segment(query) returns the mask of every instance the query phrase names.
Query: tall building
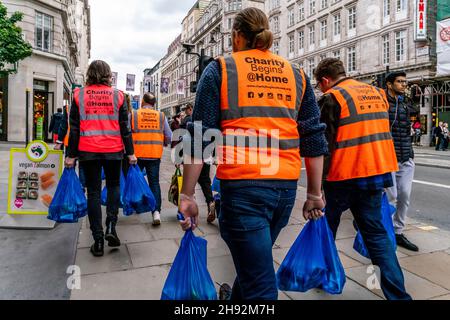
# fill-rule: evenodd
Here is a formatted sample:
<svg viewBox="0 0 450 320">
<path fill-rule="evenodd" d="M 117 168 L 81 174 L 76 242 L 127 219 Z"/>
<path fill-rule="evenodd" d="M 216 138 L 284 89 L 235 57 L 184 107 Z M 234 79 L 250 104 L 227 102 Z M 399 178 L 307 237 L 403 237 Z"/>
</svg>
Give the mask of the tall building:
<svg viewBox="0 0 450 320">
<path fill-rule="evenodd" d="M 52 114 L 58 109 L 70 104 L 74 85 L 83 85 L 90 55 L 90 10 L 88 0 L 2 0 L 9 14 L 18 11 L 24 13 L 24 19 L 17 24 L 22 28 L 24 38 L 33 46 L 33 54 L 19 63 L 17 73 L 11 75 L 7 78 L 0 79 L 0 90 L 3 94 L 1 113 L 0 140 L 20 142 L 25 141 L 28 126 L 28 140 L 39 139 L 51 141 L 51 136 L 48 132 L 48 128 Z M 29 93 L 29 107 L 26 111 L 26 93 L 28 89 Z M 26 124 L 27 112 L 29 120 Z"/>
<path fill-rule="evenodd" d="M 386 71 L 404 70 L 407 74 L 418 115 L 426 132 L 423 142 L 428 144 L 433 117 L 433 94 L 426 94 L 431 84 L 438 85 L 435 78 L 436 72 L 436 1 L 418 0 L 410 1 L 403 0 L 267 0 L 266 9 L 275 38 L 273 51 L 302 66 L 311 79 L 314 69 L 323 58 L 334 57 L 343 60 L 349 75 L 366 82 L 382 85 Z"/>
</svg>

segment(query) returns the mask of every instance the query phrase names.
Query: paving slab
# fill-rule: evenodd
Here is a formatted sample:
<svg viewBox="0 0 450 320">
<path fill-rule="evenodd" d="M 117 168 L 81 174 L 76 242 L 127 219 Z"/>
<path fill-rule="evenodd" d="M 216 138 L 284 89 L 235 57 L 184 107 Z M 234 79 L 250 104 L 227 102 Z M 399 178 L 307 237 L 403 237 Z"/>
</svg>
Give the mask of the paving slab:
<svg viewBox="0 0 450 320">
<path fill-rule="evenodd" d="M 413 243 L 419 247 L 419 252 L 413 252 L 400 247 L 397 249 L 401 252 L 409 256 L 418 255 L 422 254 L 427 253 L 446 250 L 450 248 L 450 237 L 439 233 L 427 231 L 417 229 L 415 230 L 407 231 L 403 234 Z"/>
<path fill-rule="evenodd" d="M 222 238 L 215 235 L 210 234 L 203 237 L 201 237 L 208 241 L 207 242 L 207 257 L 215 257 L 229 255 L 231 254 L 228 247 L 224 241 L 223 242 Z M 181 239 L 176 239 L 175 241 L 179 247 L 181 243 Z"/>
<path fill-rule="evenodd" d="M 210 224 L 205 221 L 201 221 L 199 227 L 198 225 L 198 229 L 205 235 L 212 235 L 219 236 L 220 238 L 220 233 L 218 220 L 217 219 L 211 224 Z"/>
<path fill-rule="evenodd" d="M 303 227 L 302 225 L 289 225 L 282 230 L 275 243 L 275 245 L 281 248 L 290 248 L 294 243 L 300 234 Z"/>
<path fill-rule="evenodd" d="M 89 248 L 81 248 L 77 250 L 77 254 L 75 264 L 80 267 L 82 275 L 94 274 L 111 272 L 131 269 L 133 267 L 131 261 L 130 256 L 126 247 L 123 246 L 117 249 L 111 249 L 105 246 L 105 255 L 102 257 L 94 257 L 91 253 Z"/>
<path fill-rule="evenodd" d="M 155 240 L 172 239 L 181 239 L 184 235 L 184 233 L 180 226 L 180 224 L 176 221 L 168 222 L 164 223 L 159 226 L 146 225 L 149 232 Z M 204 235 L 202 231 L 197 228 L 194 232 L 195 235 L 200 236 Z"/>
<path fill-rule="evenodd" d="M 416 256 L 409 257 L 400 259 L 400 263 L 403 268 L 417 275 L 443 287 L 450 291 L 450 255 L 444 252 L 436 252 L 433 253 Z"/>
<path fill-rule="evenodd" d="M 165 240 L 160 240 L 148 242 L 144 242 L 131 244 L 127 244 L 131 259 L 134 268 L 140 268 L 168 264 L 172 264 L 177 253 L 179 248 L 174 239 L 163 239 Z"/>
<path fill-rule="evenodd" d="M 356 232 L 353 226 L 353 220 L 349 219 L 343 219 L 345 220 L 341 220 L 338 230 L 336 238 L 338 240 L 349 238 L 351 238 L 355 239 L 356 235 Z"/>
<path fill-rule="evenodd" d="M 331 295 L 319 289 L 314 289 L 309 291 L 305 293 L 295 292 L 285 292 L 291 299 L 296 300 L 382 300 L 382 298 L 371 292 L 354 281 L 349 279 L 347 279 L 342 295 Z"/>
<path fill-rule="evenodd" d="M 411 295 L 414 300 L 427 300 L 436 297 L 444 295 L 449 293 L 449 291 L 442 287 L 435 284 L 412 273 L 407 271 L 408 270 L 403 270 L 405 280 L 405 284 L 407 292 Z M 363 267 L 358 267 L 347 269 L 346 272 L 347 277 L 359 283 L 363 287 L 367 288 L 367 283 L 373 279 L 374 274 L 369 272 L 368 266 L 361 266 Z M 384 296 L 381 289 L 373 289 L 369 291 L 371 291 L 379 296 L 384 298 Z M 378 283 L 380 278 L 377 274 Z"/>
<path fill-rule="evenodd" d="M 81 290 L 72 290 L 71 300 L 160 300 L 162 289 L 169 272 L 168 266 L 155 266 L 155 267 L 127 270 L 128 271 L 115 272 L 83 276 L 81 278 Z"/>
</svg>

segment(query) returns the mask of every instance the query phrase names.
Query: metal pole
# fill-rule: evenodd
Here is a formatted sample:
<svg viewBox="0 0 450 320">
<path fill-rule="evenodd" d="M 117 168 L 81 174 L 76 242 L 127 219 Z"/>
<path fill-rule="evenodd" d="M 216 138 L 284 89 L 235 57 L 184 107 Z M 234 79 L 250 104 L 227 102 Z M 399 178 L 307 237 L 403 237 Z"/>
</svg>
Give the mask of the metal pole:
<svg viewBox="0 0 450 320">
<path fill-rule="evenodd" d="M 29 143 L 29 106 L 30 96 L 29 98 L 30 93 L 30 89 L 26 89 L 26 104 L 25 108 L 26 122 L 26 127 L 25 125 L 26 131 L 26 137 L 25 141 L 27 147 Z"/>
</svg>

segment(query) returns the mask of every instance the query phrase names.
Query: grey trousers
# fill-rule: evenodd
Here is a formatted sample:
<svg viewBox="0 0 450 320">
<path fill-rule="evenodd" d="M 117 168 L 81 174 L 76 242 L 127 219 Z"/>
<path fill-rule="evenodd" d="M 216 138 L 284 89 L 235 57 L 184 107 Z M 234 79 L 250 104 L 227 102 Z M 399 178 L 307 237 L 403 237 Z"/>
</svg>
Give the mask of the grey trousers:
<svg viewBox="0 0 450 320">
<path fill-rule="evenodd" d="M 393 221 L 396 234 L 402 234 L 405 228 L 406 224 L 406 219 L 408 210 L 410 203 L 410 199 L 415 170 L 415 164 L 413 159 L 411 159 L 404 163 L 399 163 L 399 171 L 392 173 L 393 177 L 394 186 L 387 189 L 387 194 L 390 202 L 397 210 L 394 216 Z"/>
</svg>

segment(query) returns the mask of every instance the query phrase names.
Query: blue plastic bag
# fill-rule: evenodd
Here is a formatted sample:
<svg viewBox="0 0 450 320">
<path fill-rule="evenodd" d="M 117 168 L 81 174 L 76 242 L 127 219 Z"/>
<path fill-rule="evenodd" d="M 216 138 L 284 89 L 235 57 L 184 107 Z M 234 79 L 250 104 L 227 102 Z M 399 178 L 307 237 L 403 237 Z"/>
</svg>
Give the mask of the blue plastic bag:
<svg viewBox="0 0 450 320">
<path fill-rule="evenodd" d="M 154 212 L 156 205 L 156 201 L 154 196 L 141 170 L 135 165 L 133 165 L 129 168 L 125 184 L 122 198 L 123 202 L 123 212 L 125 216 L 129 216 L 135 213 L 139 214 L 149 212 Z"/>
<path fill-rule="evenodd" d="M 386 192 L 385 194 L 384 192 L 382 200 L 382 223 L 386 230 L 395 250 L 396 246 L 397 247 L 394 227 L 392 217 L 396 210 L 389 202 Z M 353 248 L 359 253 L 370 260 L 370 256 L 368 252 L 367 248 L 364 243 L 361 232 L 358 231 L 357 235 L 355 239 Z"/>
<path fill-rule="evenodd" d="M 213 180 L 212 187 L 212 191 L 215 192 L 220 193 L 220 180 L 218 180 L 216 176 L 215 176 Z"/>
<path fill-rule="evenodd" d="M 217 300 L 217 295 L 215 287 L 207 268 L 207 240 L 195 236 L 193 232 L 189 229 L 185 234 L 181 242 L 181 244 L 165 283 L 162 293 L 161 300 Z"/>
<path fill-rule="evenodd" d="M 87 201 L 82 186 L 74 168 L 66 168 L 63 173 L 59 182 L 54 196 L 49 208 L 47 219 L 61 223 L 77 223 L 79 219 L 85 217 L 87 214 Z"/>
<path fill-rule="evenodd" d="M 123 198 L 125 183 L 125 178 L 122 171 L 121 170 L 120 181 L 120 201 L 119 208 L 123 208 Z M 107 202 L 107 187 L 105 186 L 102 191 L 101 196 L 101 202 L 103 206 L 106 206 Z"/>
<path fill-rule="evenodd" d="M 313 220 L 308 222 L 291 248 L 279 269 L 277 273 L 277 282 L 280 290 L 285 291 L 306 292 L 317 287 L 331 294 L 341 294 L 345 285 L 346 279 L 345 273 L 337 251 L 334 239 L 325 217 L 318 220 Z"/>
</svg>

